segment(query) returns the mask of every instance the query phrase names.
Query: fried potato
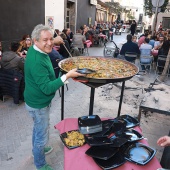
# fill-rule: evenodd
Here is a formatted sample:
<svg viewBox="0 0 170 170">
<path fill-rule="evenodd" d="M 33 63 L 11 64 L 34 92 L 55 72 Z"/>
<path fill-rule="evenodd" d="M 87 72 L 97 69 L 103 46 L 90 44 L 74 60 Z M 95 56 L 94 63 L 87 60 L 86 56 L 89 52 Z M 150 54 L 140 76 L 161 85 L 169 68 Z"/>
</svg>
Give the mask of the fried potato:
<svg viewBox="0 0 170 170">
<path fill-rule="evenodd" d="M 71 146 L 82 146 L 85 142 L 85 140 L 84 135 L 77 131 L 70 131 L 72 132 L 67 132 L 67 138 L 64 138 L 64 140 L 66 144 L 66 145 Z"/>
</svg>

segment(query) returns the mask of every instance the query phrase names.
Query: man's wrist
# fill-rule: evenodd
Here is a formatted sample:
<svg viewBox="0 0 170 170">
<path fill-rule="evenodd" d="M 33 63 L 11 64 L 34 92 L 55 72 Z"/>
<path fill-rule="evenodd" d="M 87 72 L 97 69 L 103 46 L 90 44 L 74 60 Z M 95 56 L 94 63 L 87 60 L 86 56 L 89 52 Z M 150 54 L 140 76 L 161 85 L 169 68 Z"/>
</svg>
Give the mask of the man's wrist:
<svg viewBox="0 0 170 170">
<path fill-rule="evenodd" d="M 65 74 L 61 76 L 61 81 L 65 84 L 67 84 L 68 83 L 66 74 Z"/>
</svg>

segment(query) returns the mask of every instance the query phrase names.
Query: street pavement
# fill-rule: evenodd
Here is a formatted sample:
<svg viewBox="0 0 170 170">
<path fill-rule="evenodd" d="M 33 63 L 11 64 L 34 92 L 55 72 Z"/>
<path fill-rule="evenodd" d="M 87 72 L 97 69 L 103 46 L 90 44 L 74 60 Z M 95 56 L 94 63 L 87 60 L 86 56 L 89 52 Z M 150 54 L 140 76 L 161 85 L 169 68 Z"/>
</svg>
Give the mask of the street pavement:
<svg viewBox="0 0 170 170">
<path fill-rule="evenodd" d="M 28 115 L 23 102 L 18 105 L 14 105 L 12 98 L 6 96 L 4 102 L 0 101 L 0 137 L 1 135 L 0 144 L 0 170 L 34 170 L 36 169 L 33 163 L 31 139 L 32 137 L 32 127 L 33 123 L 31 118 Z M 65 101 L 64 114 L 65 118 L 77 118 L 81 116 L 88 115 L 89 108 L 90 88 L 80 83 L 74 81 L 69 79 L 68 92 L 65 87 Z M 58 131 L 54 127 L 57 123 L 61 121 L 61 99 L 58 90 L 52 102 L 50 113 L 50 134 L 49 145 L 53 146 L 54 148 L 53 152 L 46 156 L 47 162 L 56 170 L 64 170 L 63 163 L 64 158 L 63 151 L 64 147 L 60 139 Z M 163 148 L 157 147 L 156 142 L 160 136 L 169 134 L 170 124 L 169 126 L 170 117 L 168 116 L 155 113 L 150 113 L 147 117 L 142 114 L 141 123 L 141 128 L 142 128 L 144 137 L 148 139 L 148 142 L 151 147 L 156 148 L 157 152 L 156 156 L 160 160 L 162 154 Z M 98 114 L 100 117 L 113 118 L 117 116 L 117 110 L 113 110 L 112 106 L 107 103 L 108 100 L 102 101 L 101 94 L 103 89 L 100 87 L 96 89 L 95 95 L 94 110 L 94 114 Z M 90 56 L 103 56 L 103 45 L 98 47 L 91 47 L 89 50 Z M 125 41 L 126 43 L 126 35 L 125 33 L 121 35 L 114 36 L 114 40 L 120 48 Z M 144 81 L 148 84 L 151 82 L 153 82 L 156 76 L 154 72 L 150 72 L 152 73 L 143 77 Z M 132 114 L 133 116 L 137 116 L 138 112 Z M 127 114 L 122 109 L 122 114 Z M 103 101 L 103 105 L 99 104 Z"/>
</svg>

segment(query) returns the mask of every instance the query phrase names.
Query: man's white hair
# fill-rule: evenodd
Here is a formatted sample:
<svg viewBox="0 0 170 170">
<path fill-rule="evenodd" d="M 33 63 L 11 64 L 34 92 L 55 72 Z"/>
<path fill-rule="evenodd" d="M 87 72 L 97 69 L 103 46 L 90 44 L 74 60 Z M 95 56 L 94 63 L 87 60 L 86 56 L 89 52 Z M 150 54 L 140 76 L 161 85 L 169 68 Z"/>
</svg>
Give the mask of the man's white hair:
<svg viewBox="0 0 170 170">
<path fill-rule="evenodd" d="M 39 41 L 41 32 L 44 31 L 49 31 L 53 36 L 53 32 L 52 29 L 48 26 L 42 25 L 44 24 L 40 24 L 36 26 L 35 26 L 34 30 L 33 30 L 31 35 L 32 39 L 34 39 L 38 41 Z"/>
</svg>

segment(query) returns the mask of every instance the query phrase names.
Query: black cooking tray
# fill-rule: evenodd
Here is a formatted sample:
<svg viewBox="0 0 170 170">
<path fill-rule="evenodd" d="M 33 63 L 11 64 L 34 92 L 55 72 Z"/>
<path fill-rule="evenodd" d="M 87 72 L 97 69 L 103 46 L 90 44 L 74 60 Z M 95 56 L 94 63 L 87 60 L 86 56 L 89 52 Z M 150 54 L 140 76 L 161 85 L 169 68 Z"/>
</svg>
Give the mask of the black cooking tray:
<svg viewBox="0 0 170 170">
<path fill-rule="evenodd" d="M 118 117 L 112 120 L 115 121 L 121 121 L 123 124 L 123 121 L 126 125 L 126 127 L 127 129 L 132 128 L 139 125 L 139 121 L 135 118 L 129 115 L 122 115 Z"/>
<path fill-rule="evenodd" d="M 85 140 L 87 143 L 88 144 L 91 146 L 99 146 L 108 145 L 112 144 L 112 140 L 108 139 L 110 138 L 104 137 L 97 137 L 89 136 L 85 136 Z"/>
<path fill-rule="evenodd" d="M 112 147 L 119 148 L 128 142 L 128 139 L 127 138 L 117 137 L 114 135 L 110 137 L 110 139 L 112 142 L 113 143 L 109 146 Z"/>
<path fill-rule="evenodd" d="M 89 156 L 95 158 L 106 160 L 110 158 L 115 154 L 117 153 L 119 149 L 117 148 L 112 148 L 106 145 L 104 146 L 93 146 L 88 149 L 85 153 Z"/>
<path fill-rule="evenodd" d="M 144 137 L 137 131 L 133 129 L 128 129 L 130 130 L 126 130 L 122 132 L 116 133 L 115 134 L 116 137 L 119 137 L 128 139 L 128 142 L 135 142 L 143 139 Z"/>
<path fill-rule="evenodd" d="M 102 169 L 106 170 L 110 170 L 118 167 L 122 165 L 126 162 L 126 160 L 123 155 L 119 152 L 118 152 L 115 154 L 110 158 L 106 160 L 99 159 L 97 158 L 93 158 L 97 165 L 101 167 Z"/>
<path fill-rule="evenodd" d="M 95 133 L 91 134 L 87 135 L 89 136 L 98 137 L 105 137 L 109 136 L 112 132 L 112 127 L 114 122 L 109 120 L 103 120 L 102 123 L 102 131 L 100 132 Z"/>
<path fill-rule="evenodd" d="M 141 143 L 132 143 L 132 144 L 128 146 L 124 153 L 125 157 L 128 161 L 133 162 L 140 165 L 144 165 L 151 161 L 154 156 L 155 156 L 156 152 L 156 150 L 152 148 Z"/>
</svg>

